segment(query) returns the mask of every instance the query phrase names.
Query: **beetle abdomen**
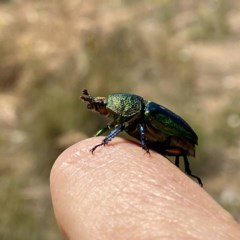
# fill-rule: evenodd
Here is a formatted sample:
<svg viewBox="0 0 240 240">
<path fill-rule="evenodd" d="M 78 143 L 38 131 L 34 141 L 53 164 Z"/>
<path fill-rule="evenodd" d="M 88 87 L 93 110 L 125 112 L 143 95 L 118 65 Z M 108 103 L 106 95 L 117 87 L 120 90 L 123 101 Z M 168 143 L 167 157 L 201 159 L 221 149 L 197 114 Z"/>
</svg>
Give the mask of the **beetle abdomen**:
<svg viewBox="0 0 240 240">
<path fill-rule="evenodd" d="M 145 113 L 144 113 L 147 124 L 151 126 L 157 131 L 159 131 L 163 133 L 168 136 L 179 137 L 185 139 L 194 144 L 197 144 L 198 140 L 198 138 L 196 134 L 193 130 L 187 123 L 187 122 L 170 110 L 160 105 L 153 102 L 148 101 L 146 104 L 145 109 Z"/>
</svg>

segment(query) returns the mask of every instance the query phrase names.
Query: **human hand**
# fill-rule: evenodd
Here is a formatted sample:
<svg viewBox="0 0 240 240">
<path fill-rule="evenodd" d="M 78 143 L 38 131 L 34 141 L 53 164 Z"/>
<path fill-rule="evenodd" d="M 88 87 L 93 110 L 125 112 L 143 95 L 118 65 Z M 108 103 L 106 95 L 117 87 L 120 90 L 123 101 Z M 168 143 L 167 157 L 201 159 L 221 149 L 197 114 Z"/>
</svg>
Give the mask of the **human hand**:
<svg viewBox="0 0 240 240">
<path fill-rule="evenodd" d="M 188 240 L 240 240 L 240 226 L 233 220 L 232 216 L 213 200 L 200 186 L 161 155 L 150 150 L 150 155 L 145 153 L 138 145 L 117 137 L 106 146 L 98 148 L 93 154 L 89 151 L 92 147 L 101 142 L 102 138 L 98 137 L 85 140 L 72 146 L 59 156 L 52 169 L 50 178 L 52 199 L 55 215 L 60 227 L 67 239 L 76 240 L 127 240 L 150 240 L 155 239 Z"/>
</svg>

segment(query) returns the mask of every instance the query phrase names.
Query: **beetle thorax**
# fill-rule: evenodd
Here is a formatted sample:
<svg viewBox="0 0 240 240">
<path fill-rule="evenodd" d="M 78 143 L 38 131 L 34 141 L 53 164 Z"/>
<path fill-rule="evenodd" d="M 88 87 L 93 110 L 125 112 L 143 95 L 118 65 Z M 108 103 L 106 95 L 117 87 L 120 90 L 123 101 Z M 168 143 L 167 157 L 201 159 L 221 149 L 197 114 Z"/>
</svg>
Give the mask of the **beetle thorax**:
<svg viewBox="0 0 240 240">
<path fill-rule="evenodd" d="M 120 117 L 126 118 L 131 117 L 141 112 L 143 103 L 143 98 L 142 98 L 139 96 L 132 94 L 123 94 L 119 93 L 121 94 L 113 94 L 108 96 L 107 99 L 107 104 L 106 106 L 109 111 L 110 114 L 113 115 Z"/>
</svg>

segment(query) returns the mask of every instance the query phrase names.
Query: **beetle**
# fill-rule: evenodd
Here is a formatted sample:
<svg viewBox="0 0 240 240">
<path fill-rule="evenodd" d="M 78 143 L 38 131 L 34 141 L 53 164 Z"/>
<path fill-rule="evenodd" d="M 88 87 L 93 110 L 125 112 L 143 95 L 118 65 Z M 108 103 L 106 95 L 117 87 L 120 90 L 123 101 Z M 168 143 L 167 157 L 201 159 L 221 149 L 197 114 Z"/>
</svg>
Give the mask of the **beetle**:
<svg viewBox="0 0 240 240">
<path fill-rule="evenodd" d="M 99 130 L 96 134 L 96 137 L 110 130 L 110 133 L 104 138 L 102 142 L 93 147 L 90 151 L 93 153 L 98 147 L 106 145 L 109 142 L 121 132 L 124 131 L 135 139 L 139 140 L 143 149 L 149 154 L 149 148 L 165 156 L 175 156 L 175 165 L 179 168 L 179 157 L 183 157 L 186 174 L 196 179 L 201 186 L 203 186 L 201 179 L 191 173 L 188 156 L 195 156 L 195 147 L 198 143 L 198 136 L 186 121 L 170 110 L 163 106 L 153 102 L 145 100 L 140 96 L 134 94 L 124 93 L 119 93 L 111 94 L 106 97 L 94 97 L 90 95 L 86 89 L 83 89 L 81 99 L 84 101 L 88 102 L 87 108 L 106 116 L 110 121 L 105 127 Z"/>
</svg>

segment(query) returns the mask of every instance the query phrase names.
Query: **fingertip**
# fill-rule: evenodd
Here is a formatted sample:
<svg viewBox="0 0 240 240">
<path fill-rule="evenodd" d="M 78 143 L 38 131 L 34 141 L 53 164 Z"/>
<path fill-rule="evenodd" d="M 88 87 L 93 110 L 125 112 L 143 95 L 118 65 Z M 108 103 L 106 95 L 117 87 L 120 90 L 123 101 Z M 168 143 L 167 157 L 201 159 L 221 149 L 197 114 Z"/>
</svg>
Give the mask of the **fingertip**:
<svg viewBox="0 0 240 240">
<path fill-rule="evenodd" d="M 208 239 L 216 234 L 206 222 L 210 221 L 216 225 L 216 229 L 227 218 L 217 204 L 195 183 L 165 158 L 159 154 L 152 151 L 148 155 L 138 144 L 119 138 L 114 138 L 107 146 L 97 148 L 93 154 L 89 151 L 104 139 L 97 137 L 82 141 L 70 147 L 59 156 L 52 169 L 50 178 L 52 199 L 56 218 L 66 235 L 71 239 L 153 239 L 168 235 L 176 239 L 183 237 L 195 236 L 200 233 Z M 174 233 L 172 230 L 174 224 Z"/>
<path fill-rule="evenodd" d="M 164 173 L 163 165 L 175 167 L 160 155 L 153 152 L 147 154 L 138 144 L 117 138 L 105 147 L 100 147 L 92 154 L 90 149 L 101 142 L 102 137 L 88 139 L 80 142 L 72 146 L 63 152 L 58 158 L 52 168 L 50 179 L 51 192 L 54 210 L 57 220 L 63 231 L 71 240 L 73 236 L 86 236 L 87 234 L 90 222 L 94 222 L 91 227 L 91 232 L 96 234 L 99 225 L 103 224 L 101 229 L 105 229 L 108 226 L 103 223 L 106 218 L 105 214 L 113 214 L 117 211 L 117 215 L 121 213 L 126 219 L 125 229 L 129 227 L 128 223 L 129 219 L 135 219 L 134 224 L 140 221 L 139 218 L 145 218 L 144 214 L 140 214 L 139 208 L 142 210 L 141 201 L 147 202 L 156 197 L 158 198 L 158 188 L 166 184 L 166 179 L 158 180 L 154 177 L 161 179 L 162 174 L 158 172 L 160 166 Z M 88 214 L 95 208 L 94 218 Z M 129 211 L 127 210 L 133 203 L 134 207 Z M 153 196 L 148 198 L 150 191 Z M 161 161 L 165 162 L 161 167 Z M 159 166 L 156 169 L 155 163 Z M 108 221 L 116 221 L 112 219 Z"/>
</svg>

